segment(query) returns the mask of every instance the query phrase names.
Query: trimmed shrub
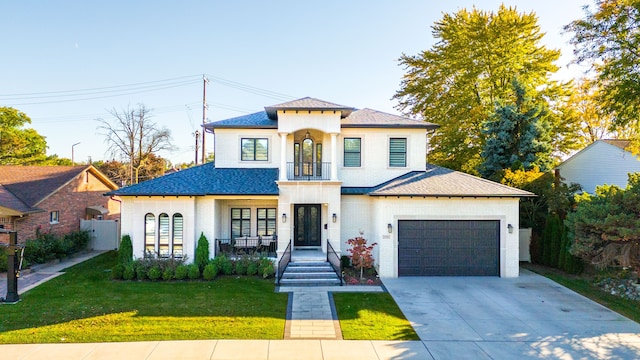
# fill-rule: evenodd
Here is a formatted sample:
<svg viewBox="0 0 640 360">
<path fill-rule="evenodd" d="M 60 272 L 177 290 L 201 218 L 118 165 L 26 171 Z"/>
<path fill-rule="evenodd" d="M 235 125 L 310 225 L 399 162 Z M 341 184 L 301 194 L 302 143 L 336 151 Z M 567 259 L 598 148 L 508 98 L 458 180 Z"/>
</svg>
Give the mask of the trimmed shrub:
<svg viewBox="0 0 640 360">
<path fill-rule="evenodd" d="M 234 264 L 234 268 L 235 274 L 240 275 L 246 275 L 247 265 L 247 264 L 240 259 L 238 260 L 236 260 Z"/>
<path fill-rule="evenodd" d="M 195 262 L 198 267 L 201 272 L 209 261 L 209 243 L 207 239 L 202 232 L 198 241 L 195 256 Z"/>
<path fill-rule="evenodd" d="M 226 255 L 222 254 L 211 260 L 211 263 L 218 269 L 218 273 L 221 273 L 225 275 L 231 275 L 233 272 L 234 267 L 233 263 Z"/>
<path fill-rule="evenodd" d="M 111 273 L 112 277 L 112 279 L 119 280 L 123 279 L 123 275 L 125 270 L 125 266 L 121 264 L 116 264 L 112 269 Z"/>
<path fill-rule="evenodd" d="M 258 273 L 265 279 L 270 277 L 274 275 L 275 273 L 275 268 L 274 264 L 270 259 L 266 258 L 263 257 L 258 260 Z"/>
<path fill-rule="evenodd" d="M 202 276 L 203 275 L 204 280 L 212 280 L 217 276 L 218 272 L 218 270 L 214 264 L 210 263 L 205 266 Z"/>
<path fill-rule="evenodd" d="M 174 277 L 174 272 L 173 268 L 167 268 L 163 271 L 162 275 L 162 279 L 166 281 L 172 280 Z"/>
<path fill-rule="evenodd" d="M 186 265 L 182 264 L 181 264 L 177 266 L 175 271 L 175 275 L 174 275 L 176 280 L 183 280 L 187 278 L 188 272 L 188 268 Z"/>
<path fill-rule="evenodd" d="M 118 251 L 118 263 L 125 265 L 133 263 L 133 251 L 131 238 L 129 234 L 122 236 L 121 242 Z"/>
<path fill-rule="evenodd" d="M 135 267 L 135 273 L 138 280 L 144 280 L 148 278 L 148 270 L 143 266 L 139 266 Z"/>
<path fill-rule="evenodd" d="M 258 272 L 258 265 L 257 261 L 252 261 L 247 265 L 246 274 L 249 276 L 253 276 L 257 274 Z"/>
<path fill-rule="evenodd" d="M 136 276 L 137 274 L 138 279 L 143 279 L 144 275 L 139 272 L 135 271 L 133 265 L 129 265 L 124 267 L 123 275 L 123 279 L 126 280 L 133 280 Z M 143 277 L 140 276 L 142 275 Z"/>
<path fill-rule="evenodd" d="M 343 269 L 351 267 L 351 258 L 347 255 L 342 255 L 340 258 L 340 263 L 341 269 Z"/>
<path fill-rule="evenodd" d="M 189 266 L 188 264 L 188 275 L 189 279 L 194 280 L 199 279 L 201 274 L 200 275 L 200 271 L 198 265 L 194 264 L 190 264 Z"/>
<path fill-rule="evenodd" d="M 162 274 L 162 273 L 159 267 L 155 266 L 149 270 L 147 275 L 148 277 L 151 281 L 155 281 L 161 278 Z"/>
</svg>

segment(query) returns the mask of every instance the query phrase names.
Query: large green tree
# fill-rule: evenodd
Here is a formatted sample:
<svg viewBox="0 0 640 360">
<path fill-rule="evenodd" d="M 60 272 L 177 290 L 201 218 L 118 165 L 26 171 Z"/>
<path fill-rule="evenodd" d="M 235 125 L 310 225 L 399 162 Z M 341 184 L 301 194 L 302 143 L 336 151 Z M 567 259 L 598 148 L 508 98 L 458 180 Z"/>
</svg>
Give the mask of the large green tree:
<svg viewBox="0 0 640 360">
<path fill-rule="evenodd" d="M 541 104 L 532 104 L 530 96 L 526 93 L 526 89 L 517 80 L 513 80 L 513 101 L 500 103 L 489 119 L 483 126 L 482 133 L 485 137 L 485 143 L 481 154 L 483 161 L 478 170 L 483 177 L 500 180 L 499 174 L 505 169 L 519 169 L 530 170 L 535 167 L 544 172 L 549 171 L 553 163 L 551 156 L 552 150 L 550 128 L 548 121 L 549 112 Z"/>
<path fill-rule="evenodd" d="M 0 107 L 0 165 L 32 165 L 41 163 L 47 160 L 46 153 L 47 145 L 44 137 L 31 128 L 25 128 L 25 125 L 31 123 L 31 119 L 24 113 L 16 109 L 9 107 Z"/>
<path fill-rule="evenodd" d="M 534 13 L 521 14 L 514 8 L 501 5 L 497 12 L 464 9 L 452 14 L 445 14 L 442 19 L 433 25 L 432 32 L 437 42 L 432 48 L 414 56 L 403 54 L 399 63 L 407 69 L 399 90 L 393 97 L 399 101 L 398 108 L 406 114 L 442 125 L 431 140 L 430 161 L 454 169 L 475 173 L 481 161 L 480 155 L 485 139 L 481 132 L 482 125 L 494 110 L 496 102 L 509 96 L 512 81 L 515 77 L 528 89 L 538 89 L 535 103 L 545 103 L 553 115 L 550 119 L 555 135 L 551 140 L 556 152 L 562 152 L 573 146 L 573 140 L 567 134 L 574 131 L 572 125 L 565 122 L 561 114 L 554 108 L 565 94 L 562 85 L 549 79 L 558 68 L 554 63 L 560 56 L 559 50 L 551 50 L 540 44 L 543 36 Z"/>
<path fill-rule="evenodd" d="M 596 71 L 598 84 L 601 90 L 600 100 L 604 108 L 615 115 L 614 121 L 619 125 L 633 124 L 635 128 L 638 124 L 640 109 L 640 45 L 640 0 L 596 0 L 594 9 L 585 6 L 585 18 L 574 21 L 566 26 L 564 30 L 575 33 L 571 41 L 575 46 L 574 53 L 577 57 L 577 62 L 588 63 Z"/>
</svg>

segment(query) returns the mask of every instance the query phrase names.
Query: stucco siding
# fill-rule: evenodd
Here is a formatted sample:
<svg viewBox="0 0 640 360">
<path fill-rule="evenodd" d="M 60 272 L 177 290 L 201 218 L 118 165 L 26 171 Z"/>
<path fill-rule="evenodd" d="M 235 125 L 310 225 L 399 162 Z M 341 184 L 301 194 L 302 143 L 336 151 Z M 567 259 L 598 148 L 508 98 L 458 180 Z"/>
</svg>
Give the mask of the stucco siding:
<svg viewBox="0 0 640 360">
<path fill-rule="evenodd" d="M 280 164 L 280 139 L 275 129 L 215 129 L 215 165 L 219 168 L 277 168 Z M 268 139 L 268 161 L 241 161 L 241 138 L 264 138 Z"/>
</svg>

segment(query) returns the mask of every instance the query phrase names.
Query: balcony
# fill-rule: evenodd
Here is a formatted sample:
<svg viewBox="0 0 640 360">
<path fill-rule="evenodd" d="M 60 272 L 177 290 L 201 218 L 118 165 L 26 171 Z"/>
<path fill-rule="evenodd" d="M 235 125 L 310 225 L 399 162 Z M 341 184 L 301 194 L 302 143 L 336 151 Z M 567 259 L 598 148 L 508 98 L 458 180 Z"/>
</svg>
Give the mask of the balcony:
<svg viewBox="0 0 640 360">
<path fill-rule="evenodd" d="M 287 165 L 287 179 L 295 181 L 310 181 L 331 180 L 331 162 L 289 162 Z"/>
</svg>

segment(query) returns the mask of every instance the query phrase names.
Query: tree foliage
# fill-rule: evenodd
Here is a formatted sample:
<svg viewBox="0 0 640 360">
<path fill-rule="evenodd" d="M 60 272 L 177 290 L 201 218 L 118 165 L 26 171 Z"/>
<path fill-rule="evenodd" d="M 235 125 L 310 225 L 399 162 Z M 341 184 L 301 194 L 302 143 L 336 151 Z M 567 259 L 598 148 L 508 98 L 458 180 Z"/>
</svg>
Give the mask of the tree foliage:
<svg viewBox="0 0 640 360">
<path fill-rule="evenodd" d="M 589 63 L 597 75 L 597 82 L 601 89 L 600 100 L 604 108 L 608 111 L 615 114 L 615 122 L 619 125 L 626 125 L 631 123 L 637 126 L 640 109 L 640 44 L 640 0 L 596 0 L 594 9 L 584 6 L 585 15 L 583 19 L 576 20 L 565 26 L 565 30 L 574 33 L 571 43 L 575 46 L 574 52 L 578 62 Z"/>
<path fill-rule="evenodd" d="M 31 128 L 24 128 L 25 125 L 31 123 L 31 119 L 24 113 L 16 109 L 9 107 L 0 107 L 0 165 L 34 165 L 46 161 L 46 153 L 47 145 L 44 137 Z"/>
<path fill-rule="evenodd" d="M 609 266 L 622 266 L 639 268 L 640 263 L 640 203 L 640 173 L 630 174 L 626 190 L 612 185 L 597 186 L 595 195 L 585 193 L 579 196 L 575 211 L 568 214 L 565 222 L 569 229 L 569 240 L 572 244 L 570 250 L 572 254 L 590 262 L 595 265 L 602 268 Z"/>
<path fill-rule="evenodd" d="M 502 170 L 510 168 L 514 170 L 519 169 L 530 170 L 535 167 L 544 172 L 550 170 L 553 162 L 551 155 L 552 150 L 550 128 L 548 121 L 548 111 L 539 104 L 532 104 L 530 97 L 526 94 L 526 90 L 515 78 L 513 84 L 514 98 L 513 102 L 500 102 L 495 111 L 485 124 L 482 133 L 486 139 L 481 155 L 483 162 L 479 168 L 480 174 L 486 178 L 495 179 Z"/>
<path fill-rule="evenodd" d="M 364 278 L 363 277 L 363 270 L 366 269 L 372 268 L 374 264 L 373 250 L 377 243 L 372 243 L 371 245 L 367 245 L 367 240 L 361 236 L 357 236 L 357 237 L 350 239 L 345 242 L 351 247 L 347 250 L 351 255 L 351 262 L 352 266 L 360 271 L 360 279 Z"/>
<path fill-rule="evenodd" d="M 485 140 L 480 131 L 483 123 L 494 110 L 496 101 L 509 98 L 512 91 L 511 82 L 517 78 L 526 89 L 540 89 L 531 102 L 549 107 L 554 136 L 552 140 L 554 150 L 562 152 L 573 146 L 571 137 L 564 135 L 574 130 L 571 124 L 567 124 L 554 107 L 566 93 L 562 85 L 549 79 L 550 75 L 558 69 L 553 62 L 559 58 L 560 51 L 548 49 L 540 43 L 542 36 L 535 13 L 521 14 L 514 8 L 502 6 L 495 13 L 474 9 L 470 11 L 463 9 L 453 14 L 444 14 L 443 18 L 434 24 L 432 34 L 438 41 L 432 48 L 414 56 L 403 54 L 399 63 L 407 69 L 399 89 L 393 97 L 399 101 L 398 108 L 407 114 L 441 125 L 431 140 L 430 161 L 454 169 L 474 173 L 481 161 L 480 156 Z"/>
<path fill-rule="evenodd" d="M 165 128 L 161 128 L 151 120 L 150 110 L 140 103 L 136 108 L 129 108 L 118 111 L 114 109 L 110 111 L 113 118 L 113 123 L 104 119 L 97 119 L 100 123 L 98 129 L 102 131 L 109 150 L 112 156 L 119 157 L 124 161 L 128 161 L 129 169 L 129 183 L 139 183 L 141 169 L 149 169 L 154 165 L 153 160 L 159 158 L 154 154 L 160 151 L 173 149 L 170 131 Z"/>
</svg>

